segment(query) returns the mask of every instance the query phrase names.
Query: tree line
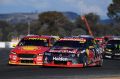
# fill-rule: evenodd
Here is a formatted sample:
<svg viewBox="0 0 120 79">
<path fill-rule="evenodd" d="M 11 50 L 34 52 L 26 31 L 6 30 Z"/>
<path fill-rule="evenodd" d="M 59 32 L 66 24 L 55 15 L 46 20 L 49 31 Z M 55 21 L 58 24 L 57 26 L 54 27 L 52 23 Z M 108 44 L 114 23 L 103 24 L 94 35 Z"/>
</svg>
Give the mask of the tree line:
<svg viewBox="0 0 120 79">
<path fill-rule="evenodd" d="M 86 26 L 85 22 L 81 19 L 81 16 L 78 16 L 75 21 L 71 21 L 65 16 L 60 12 L 54 11 L 47 11 L 49 12 L 44 12 L 38 15 L 39 19 L 35 21 L 30 22 L 30 32 L 31 34 L 46 35 L 57 35 L 62 37 L 65 36 L 74 36 L 82 34 L 89 34 L 87 29 Z M 108 7 L 108 11 L 107 15 L 111 18 L 109 19 L 113 19 L 114 22 L 113 22 L 109 24 L 104 24 L 100 23 L 100 16 L 94 13 L 90 13 L 83 15 L 85 16 L 92 31 L 94 36 L 97 37 L 103 36 L 106 35 L 120 35 L 120 30 L 119 26 L 120 22 L 120 8 L 118 8 L 118 6 L 120 7 L 120 0 L 113 0 L 113 1 Z M 0 21 L 0 41 L 9 41 L 14 37 L 19 37 L 21 35 L 27 35 L 28 33 L 28 23 L 22 23 L 16 24 L 14 25 L 9 23 L 5 21 Z"/>
</svg>

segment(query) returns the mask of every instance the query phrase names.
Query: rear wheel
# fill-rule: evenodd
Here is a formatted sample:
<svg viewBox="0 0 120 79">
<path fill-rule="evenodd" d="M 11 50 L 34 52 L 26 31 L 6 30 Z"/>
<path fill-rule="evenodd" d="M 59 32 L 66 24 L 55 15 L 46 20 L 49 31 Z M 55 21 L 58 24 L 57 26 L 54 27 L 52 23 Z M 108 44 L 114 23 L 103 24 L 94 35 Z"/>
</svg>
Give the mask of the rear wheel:
<svg viewBox="0 0 120 79">
<path fill-rule="evenodd" d="M 103 59 L 99 60 L 101 61 L 98 61 L 97 65 L 95 66 L 100 67 L 103 65 Z"/>
</svg>

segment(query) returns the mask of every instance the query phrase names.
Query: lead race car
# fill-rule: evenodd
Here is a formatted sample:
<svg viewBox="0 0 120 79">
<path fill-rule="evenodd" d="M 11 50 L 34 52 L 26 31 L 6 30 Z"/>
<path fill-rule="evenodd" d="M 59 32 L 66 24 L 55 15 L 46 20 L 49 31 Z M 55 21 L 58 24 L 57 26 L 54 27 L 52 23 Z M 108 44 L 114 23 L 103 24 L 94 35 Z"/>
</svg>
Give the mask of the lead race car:
<svg viewBox="0 0 120 79">
<path fill-rule="evenodd" d="M 65 67 L 79 67 L 94 66 L 102 66 L 103 61 L 101 53 L 98 51 L 94 43 L 95 42 L 90 41 L 92 40 L 87 40 L 88 38 L 87 39 L 80 37 L 69 37 L 65 38 L 62 38 L 54 44 L 53 48 L 52 46 L 50 50 L 44 53 L 43 62 L 43 66 L 50 66 Z"/>
<path fill-rule="evenodd" d="M 20 65 L 43 65 L 43 53 L 49 49 L 55 41 L 59 39 L 59 37 L 55 36 L 45 36 L 33 35 L 29 35 L 31 36 L 26 36 L 23 38 L 21 40 L 16 47 L 12 49 L 9 55 L 9 64 Z"/>
</svg>

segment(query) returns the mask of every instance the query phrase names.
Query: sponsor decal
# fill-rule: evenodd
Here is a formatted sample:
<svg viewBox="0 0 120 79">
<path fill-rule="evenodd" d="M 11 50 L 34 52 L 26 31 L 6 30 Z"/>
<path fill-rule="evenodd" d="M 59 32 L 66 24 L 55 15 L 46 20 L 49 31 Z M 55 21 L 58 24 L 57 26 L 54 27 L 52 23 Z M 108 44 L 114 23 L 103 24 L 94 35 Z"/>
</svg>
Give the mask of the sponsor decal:
<svg viewBox="0 0 120 79">
<path fill-rule="evenodd" d="M 76 53 L 77 52 L 77 48 L 76 50 L 71 50 L 73 51 L 67 50 L 50 50 L 50 52 L 58 52 L 69 53 Z"/>
<path fill-rule="evenodd" d="M 25 47 L 21 47 L 25 50 L 34 50 L 38 49 L 38 47 L 32 46 L 23 46 Z"/>
<path fill-rule="evenodd" d="M 33 58 L 19 58 L 22 60 L 33 60 Z"/>
<path fill-rule="evenodd" d="M 53 57 L 53 60 L 60 61 L 68 61 L 68 58 L 58 57 Z"/>
<path fill-rule="evenodd" d="M 82 38 L 62 38 L 59 40 L 70 40 L 75 41 L 86 42 L 86 39 Z"/>
<path fill-rule="evenodd" d="M 48 39 L 40 38 L 25 38 L 25 40 L 46 40 Z"/>
<path fill-rule="evenodd" d="M 111 58 L 111 56 L 109 56 L 105 55 L 106 58 Z"/>
</svg>

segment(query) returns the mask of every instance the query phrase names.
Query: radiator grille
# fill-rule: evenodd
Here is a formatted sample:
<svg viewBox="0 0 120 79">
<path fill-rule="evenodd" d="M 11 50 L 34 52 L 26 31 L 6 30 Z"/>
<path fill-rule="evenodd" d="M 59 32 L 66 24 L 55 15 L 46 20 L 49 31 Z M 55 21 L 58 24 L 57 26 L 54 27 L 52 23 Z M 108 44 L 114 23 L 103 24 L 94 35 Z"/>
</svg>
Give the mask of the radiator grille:
<svg viewBox="0 0 120 79">
<path fill-rule="evenodd" d="M 36 55 L 34 54 L 18 54 L 18 57 L 23 58 L 36 58 Z"/>
<path fill-rule="evenodd" d="M 21 63 L 33 63 L 33 60 L 21 60 Z"/>
<path fill-rule="evenodd" d="M 67 61 L 54 61 L 54 64 L 65 65 L 67 64 Z"/>
</svg>

